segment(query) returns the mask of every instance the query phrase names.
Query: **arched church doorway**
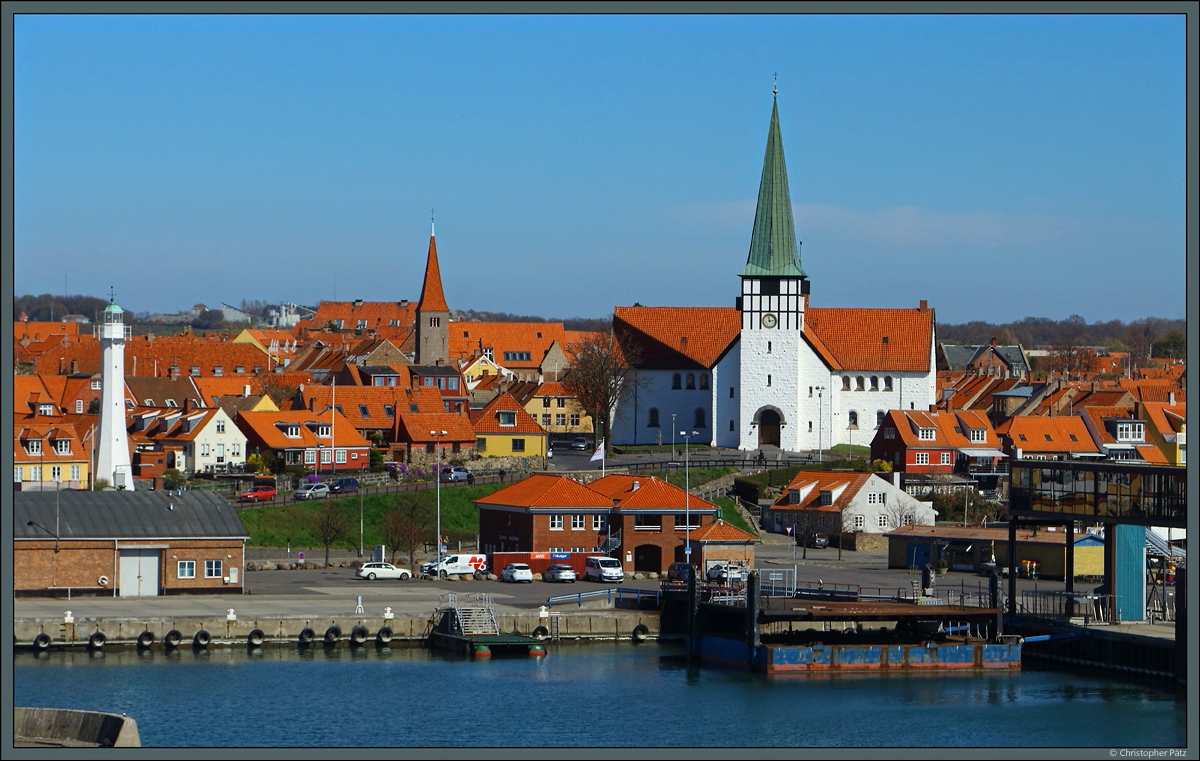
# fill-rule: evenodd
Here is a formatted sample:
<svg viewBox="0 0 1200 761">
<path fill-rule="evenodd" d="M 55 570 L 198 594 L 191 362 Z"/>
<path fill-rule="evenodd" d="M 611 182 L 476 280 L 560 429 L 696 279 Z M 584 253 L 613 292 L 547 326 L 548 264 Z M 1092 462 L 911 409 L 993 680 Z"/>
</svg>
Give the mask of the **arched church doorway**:
<svg viewBox="0 0 1200 761">
<path fill-rule="evenodd" d="M 758 424 L 759 440 L 759 446 L 769 445 L 778 447 L 780 444 L 780 423 L 781 421 L 779 413 L 772 409 L 765 409 L 760 412 Z"/>
</svg>

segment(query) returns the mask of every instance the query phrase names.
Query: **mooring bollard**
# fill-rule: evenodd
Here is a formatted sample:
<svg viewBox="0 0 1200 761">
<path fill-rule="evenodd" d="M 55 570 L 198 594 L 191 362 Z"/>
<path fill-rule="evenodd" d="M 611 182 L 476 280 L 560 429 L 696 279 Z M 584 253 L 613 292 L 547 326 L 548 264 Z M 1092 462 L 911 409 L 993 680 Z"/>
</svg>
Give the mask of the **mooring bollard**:
<svg viewBox="0 0 1200 761">
<path fill-rule="evenodd" d="M 357 598 L 356 614 L 363 614 L 364 612 L 361 595 L 360 594 Z"/>
</svg>

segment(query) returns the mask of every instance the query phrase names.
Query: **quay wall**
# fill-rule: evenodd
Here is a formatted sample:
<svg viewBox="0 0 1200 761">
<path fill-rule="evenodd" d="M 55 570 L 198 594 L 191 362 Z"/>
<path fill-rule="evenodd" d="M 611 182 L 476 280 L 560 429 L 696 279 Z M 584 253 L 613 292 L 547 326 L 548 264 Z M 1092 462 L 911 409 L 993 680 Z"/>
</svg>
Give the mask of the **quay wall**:
<svg viewBox="0 0 1200 761">
<path fill-rule="evenodd" d="M 1168 639 L 1107 630 L 1104 626 L 1084 627 L 1022 620 L 1018 622 L 1006 622 L 1006 632 L 1028 637 L 1050 635 L 1052 639 L 1026 643 L 1023 654 L 1031 660 L 1090 669 L 1097 669 L 1127 673 L 1155 679 L 1184 682 L 1186 678 L 1186 640 L 1178 637 Z"/>
<path fill-rule="evenodd" d="M 300 616 L 260 616 L 237 614 L 236 619 L 193 617 L 113 617 L 77 618 L 73 623 L 65 623 L 62 617 L 14 619 L 14 647 L 44 649 L 63 647 L 87 647 L 95 632 L 102 632 L 105 646 L 138 645 L 139 638 L 145 631 L 153 635 L 149 647 L 161 647 L 168 632 L 177 631 L 181 638 L 178 646 L 192 647 L 198 632 L 208 632 L 209 646 L 247 646 L 253 631 L 260 630 L 263 643 L 299 643 L 302 630 L 312 629 L 314 645 L 324 642 L 327 632 L 336 626 L 339 631 L 336 641 L 348 641 L 356 627 L 365 627 L 369 642 L 375 642 L 384 626 L 391 630 L 390 639 L 405 642 L 423 642 L 429 633 L 433 613 L 397 613 L 391 618 L 376 614 L 343 614 Z M 557 634 L 560 639 L 593 640 L 631 640 L 636 637 L 656 639 L 661 635 L 660 615 L 657 610 L 584 610 L 543 615 L 537 610 L 522 612 L 496 612 L 500 632 L 513 632 L 529 636 L 554 636 L 551 615 L 557 620 Z"/>
<path fill-rule="evenodd" d="M 14 744 L 18 747 L 141 747 L 136 720 L 119 714 L 91 711 L 49 708 L 14 707 Z"/>
</svg>

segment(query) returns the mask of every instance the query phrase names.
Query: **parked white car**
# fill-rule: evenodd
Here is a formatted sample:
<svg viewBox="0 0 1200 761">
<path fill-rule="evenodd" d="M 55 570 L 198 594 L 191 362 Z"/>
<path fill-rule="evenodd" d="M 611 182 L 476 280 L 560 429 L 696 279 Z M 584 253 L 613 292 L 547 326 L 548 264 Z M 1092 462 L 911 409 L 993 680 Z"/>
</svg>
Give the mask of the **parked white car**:
<svg viewBox="0 0 1200 761">
<path fill-rule="evenodd" d="M 500 575 L 500 580 L 508 582 L 527 582 L 532 583 L 533 579 L 533 575 L 529 565 L 522 563 L 510 563 L 502 571 Z"/>
<path fill-rule="evenodd" d="M 324 483 L 316 483 L 312 484 L 306 484 L 295 490 L 292 497 L 296 500 L 307 500 L 321 498 L 328 498 L 330 494 L 330 490 L 328 485 Z"/>
<path fill-rule="evenodd" d="M 412 574 L 408 569 L 400 568 L 385 562 L 368 562 L 357 568 L 355 574 L 356 578 L 371 580 L 378 578 L 405 579 L 411 578 Z"/>
</svg>

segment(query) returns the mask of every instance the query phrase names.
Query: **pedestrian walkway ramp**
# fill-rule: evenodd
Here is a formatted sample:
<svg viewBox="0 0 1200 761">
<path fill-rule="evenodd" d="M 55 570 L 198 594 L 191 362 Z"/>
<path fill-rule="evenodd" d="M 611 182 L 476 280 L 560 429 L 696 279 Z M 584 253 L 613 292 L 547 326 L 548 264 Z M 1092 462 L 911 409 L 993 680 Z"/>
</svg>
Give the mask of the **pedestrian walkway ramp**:
<svg viewBox="0 0 1200 761">
<path fill-rule="evenodd" d="M 500 633 L 492 595 L 485 593 L 460 594 L 450 593 L 442 595 L 440 605 L 430 619 L 427 635 L 427 642 L 430 647 L 476 658 L 490 658 L 493 652 L 511 652 L 532 656 L 545 656 L 545 648 L 540 639 L 516 633 Z"/>
</svg>

